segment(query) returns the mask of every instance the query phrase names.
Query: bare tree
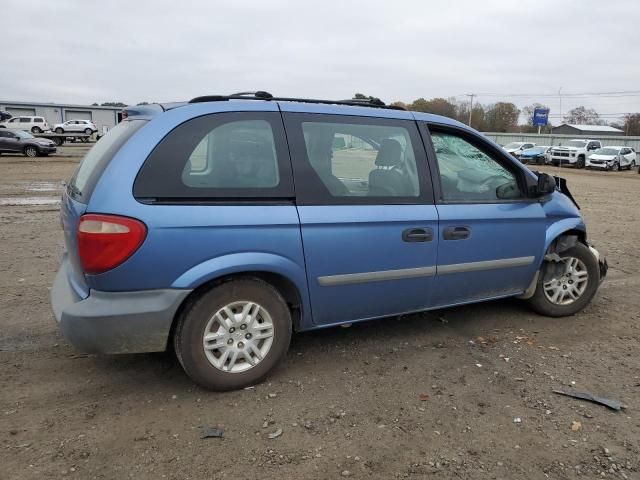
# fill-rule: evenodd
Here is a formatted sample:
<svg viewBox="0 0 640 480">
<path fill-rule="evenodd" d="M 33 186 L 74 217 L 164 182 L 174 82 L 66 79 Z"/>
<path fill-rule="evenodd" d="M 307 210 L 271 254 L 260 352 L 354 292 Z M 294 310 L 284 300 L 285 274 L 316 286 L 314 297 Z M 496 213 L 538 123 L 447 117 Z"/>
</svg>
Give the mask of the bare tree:
<svg viewBox="0 0 640 480">
<path fill-rule="evenodd" d="M 568 124 L 587 125 L 604 125 L 607 123 L 600 118 L 598 114 L 594 109 L 590 109 L 583 106 L 579 106 L 569 111 L 567 115 L 564 117 L 563 121 Z"/>
</svg>

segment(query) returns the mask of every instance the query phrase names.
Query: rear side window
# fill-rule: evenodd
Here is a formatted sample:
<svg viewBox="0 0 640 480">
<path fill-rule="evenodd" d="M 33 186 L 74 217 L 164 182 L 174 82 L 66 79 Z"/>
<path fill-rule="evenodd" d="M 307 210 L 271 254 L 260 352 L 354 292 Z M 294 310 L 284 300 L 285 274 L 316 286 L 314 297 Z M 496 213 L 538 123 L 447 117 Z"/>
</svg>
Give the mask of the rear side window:
<svg viewBox="0 0 640 480">
<path fill-rule="evenodd" d="M 32 121 L 33 120 L 29 117 L 21 117 L 19 121 L 21 122 L 19 123 L 31 123 Z"/>
<path fill-rule="evenodd" d="M 426 184 L 426 161 L 415 123 L 411 121 L 380 118 L 319 114 L 285 114 L 289 142 L 292 152 L 298 203 L 307 205 L 330 204 L 407 204 L 433 202 L 430 184 Z"/>
<path fill-rule="evenodd" d="M 95 185 L 100 176 L 110 161 L 117 152 L 135 132 L 141 128 L 147 121 L 141 120 L 128 120 L 120 123 L 112 129 L 94 145 L 84 158 L 73 176 L 69 182 L 67 190 L 69 195 L 76 200 L 83 203 L 87 203 Z"/>
<path fill-rule="evenodd" d="M 139 173 L 134 186 L 134 196 L 139 199 L 174 200 L 233 198 L 283 198 L 294 197 L 288 153 L 280 114 L 273 112 L 234 112 L 212 114 L 190 120 L 178 126 L 160 142 L 145 162 Z"/>
<path fill-rule="evenodd" d="M 37 123 L 42 123 L 44 122 L 43 118 L 39 117 L 35 117 L 37 118 L 34 118 L 34 122 Z"/>
</svg>

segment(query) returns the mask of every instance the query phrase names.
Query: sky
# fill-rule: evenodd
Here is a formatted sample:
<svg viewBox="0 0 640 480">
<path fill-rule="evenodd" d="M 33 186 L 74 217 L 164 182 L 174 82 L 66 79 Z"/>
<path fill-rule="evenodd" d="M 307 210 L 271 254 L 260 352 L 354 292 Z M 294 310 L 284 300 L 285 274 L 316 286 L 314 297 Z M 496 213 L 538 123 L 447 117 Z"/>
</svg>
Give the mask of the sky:
<svg viewBox="0 0 640 480">
<path fill-rule="evenodd" d="M 476 102 L 514 101 L 519 107 L 536 102 L 550 106 L 551 121 L 559 124 L 560 106 L 563 114 L 579 104 L 595 109 L 610 121 L 623 113 L 640 112 L 640 6 L 639 0 L 365 0 L 248 0 L 244 1 L 138 0 L 79 1 L 71 0 L 2 0 L 4 48 L 0 49 L 0 100 L 89 104 L 94 102 L 121 101 L 128 104 L 185 100 L 200 95 L 265 90 L 277 96 L 346 99 L 358 92 L 379 97 L 386 102 L 454 96 L 461 101 L 469 101 L 465 94 L 477 93 Z M 631 94 L 571 96 L 605 92 L 635 92 Z"/>
</svg>

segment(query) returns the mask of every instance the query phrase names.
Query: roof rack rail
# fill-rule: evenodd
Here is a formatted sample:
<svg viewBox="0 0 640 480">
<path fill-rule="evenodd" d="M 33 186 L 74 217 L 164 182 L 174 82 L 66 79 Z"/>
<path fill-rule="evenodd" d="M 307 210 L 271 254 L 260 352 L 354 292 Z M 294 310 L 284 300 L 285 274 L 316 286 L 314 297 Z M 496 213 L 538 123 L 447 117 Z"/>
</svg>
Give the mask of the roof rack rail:
<svg viewBox="0 0 640 480">
<path fill-rule="evenodd" d="M 241 92 L 228 95 L 210 95 L 195 97 L 187 103 L 196 103 L 222 101 L 241 99 L 246 100 L 281 101 L 285 101 L 305 103 L 328 104 L 332 104 L 354 106 L 360 106 L 400 110 L 405 110 L 403 107 L 394 105 L 387 105 L 378 98 L 340 100 L 309 99 L 305 98 L 281 97 L 275 97 L 267 91 L 256 91 L 254 92 Z"/>
</svg>

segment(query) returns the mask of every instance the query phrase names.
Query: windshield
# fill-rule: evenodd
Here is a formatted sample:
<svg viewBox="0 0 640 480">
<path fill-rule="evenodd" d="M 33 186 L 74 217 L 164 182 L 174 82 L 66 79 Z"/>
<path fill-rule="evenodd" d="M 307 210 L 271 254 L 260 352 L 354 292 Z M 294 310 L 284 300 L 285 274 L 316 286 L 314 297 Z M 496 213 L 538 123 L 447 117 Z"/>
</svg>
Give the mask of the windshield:
<svg viewBox="0 0 640 480">
<path fill-rule="evenodd" d="M 572 141 L 569 141 L 566 146 L 580 148 L 586 147 L 585 146 L 587 142 L 585 141 L 581 141 L 576 140 Z"/>
<path fill-rule="evenodd" d="M 509 149 L 518 148 L 522 146 L 524 144 L 521 142 L 511 142 L 504 146 L 505 149 Z"/>
<path fill-rule="evenodd" d="M 595 151 L 594 154 L 603 155 L 618 155 L 620 150 L 621 149 L 615 148 L 608 147 L 610 148 L 608 148 L 604 147 L 606 148 L 601 148 Z"/>
<path fill-rule="evenodd" d="M 34 136 L 27 132 L 19 130 L 17 130 L 13 132 L 18 138 L 25 139 L 30 139 L 35 138 Z"/>
</svg>

